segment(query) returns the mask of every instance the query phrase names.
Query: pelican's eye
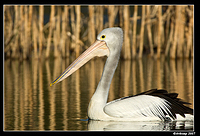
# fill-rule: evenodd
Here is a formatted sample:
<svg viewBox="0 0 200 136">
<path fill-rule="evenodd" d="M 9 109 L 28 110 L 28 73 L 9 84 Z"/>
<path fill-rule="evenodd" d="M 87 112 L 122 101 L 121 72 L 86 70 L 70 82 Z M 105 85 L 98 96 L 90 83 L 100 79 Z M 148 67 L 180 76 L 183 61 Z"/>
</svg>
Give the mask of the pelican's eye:
<svg viewBox="0 0 200 136">
<path fill-rule="evenodd" d="M 106 37 L 106 35 L 103 35 L 99 38 L 102 40 L 104 40 Z"/>
</svg>

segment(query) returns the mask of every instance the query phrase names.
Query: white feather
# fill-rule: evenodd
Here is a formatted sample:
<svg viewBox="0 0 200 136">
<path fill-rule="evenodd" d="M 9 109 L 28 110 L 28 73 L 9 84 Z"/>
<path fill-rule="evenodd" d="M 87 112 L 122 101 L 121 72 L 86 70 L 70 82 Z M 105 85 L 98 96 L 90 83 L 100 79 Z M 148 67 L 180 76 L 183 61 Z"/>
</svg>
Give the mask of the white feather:
<svg viewBox="0 0 200 136">
<path fill-rule="evenodd" d="M 140 96 L 136 96 L 123 99 L 118 99 L 114 101 L 107 103 L 105 107 L 104 108 L 104 112 L 110 116 L 115 117 L 122 118 L 126 118 L 149 117 L 158 117 L 162 119 L 166 118 L 164 112 L 168 114 L 166 115 L 170 115 L 171 113 L 169 108 L 171 108 L 166 100 L 155 96 L 145 95 L 138 95 Z"/>
</svg>

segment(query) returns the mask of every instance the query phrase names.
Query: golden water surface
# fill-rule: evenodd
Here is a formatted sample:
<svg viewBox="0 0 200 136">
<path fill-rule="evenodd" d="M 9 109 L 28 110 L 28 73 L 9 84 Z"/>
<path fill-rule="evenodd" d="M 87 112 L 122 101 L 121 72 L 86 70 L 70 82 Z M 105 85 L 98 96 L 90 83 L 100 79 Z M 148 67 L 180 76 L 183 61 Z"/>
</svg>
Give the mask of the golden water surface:
<svg viewBox="0 0 200 136">
<path fill-rule="evenodd" d="M 84 121 L 87 117 L 87 106 L 97 86 L 101 76 L 106 58 L 96 58 L 90 61 L 69 77 L 61 82 L 51 87 L 48 85 L 60 75 L 75 58 L 65 59 L 58 58 L 47 60 L 42 59 L 40 60 L 35 60 L 33 56 L 32 59 L 28 61 L 8 60 L 10 59 L 4 61 L 4 130 L 84 130 L 93 129 L 95 125 L 88 124 L 88 121 Z M 112 81 L 109 94 L 108 101 L 111 101 L 118 98 L 136 94 L 153 88 L 164 89 L 171 93 L 174 92 L 179 93 L 179 98 L 192 104 L 188 106 L 193 108 L 193 59 L 166 60 L 162 57 L 160 60 L 149 58 L 144 56 L 142 60 L 133 60 L 129 61 L 121 60 L 120 61 Z"/>
</svg>

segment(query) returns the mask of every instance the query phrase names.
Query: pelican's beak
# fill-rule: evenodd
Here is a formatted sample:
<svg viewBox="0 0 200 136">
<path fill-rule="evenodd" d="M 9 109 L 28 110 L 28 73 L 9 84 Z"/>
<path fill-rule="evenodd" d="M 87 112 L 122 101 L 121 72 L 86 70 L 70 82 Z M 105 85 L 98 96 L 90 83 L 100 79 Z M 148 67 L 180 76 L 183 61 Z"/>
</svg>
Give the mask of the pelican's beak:
<svg viewBox="0 0 200 136">
<path fill-rule="evenodd" d="M 94 43 L 84 52 L 65 70 L 59 77 L 50 84 L 50 86 L 63 80 L 69 76 L 83 65 L 91 59 L 95 57 L 95 56 L 99 56 L 99 57 L 107 55 L 108 57 L 109 55 L 109 49 L 106 44 L 106 42 L 97 40 L 96 39 L 95 43 Z"/>
</svg>

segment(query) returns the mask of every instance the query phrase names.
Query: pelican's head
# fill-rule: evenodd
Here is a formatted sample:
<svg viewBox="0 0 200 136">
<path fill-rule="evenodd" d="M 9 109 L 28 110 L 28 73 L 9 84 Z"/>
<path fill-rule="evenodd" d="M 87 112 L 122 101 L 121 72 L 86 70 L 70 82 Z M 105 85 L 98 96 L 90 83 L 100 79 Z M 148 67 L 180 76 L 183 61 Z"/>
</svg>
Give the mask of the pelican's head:
<svg viewBox="0 0 200 136">
<path fill-rule="evenodd" d="M 66 78 L 74 72 L 91 59 L 97 56 L 99 57 L 104 56 L 108 56 L 114 54 L 120 54 L 121 49 L 123 41 L 123 32 L 121 28 L 117 27 L 112 27 L 114 28 L 108 28 L 103 30 L 98 34 L 97 39 L 92 45 L 75 60 L 60 76 L 50 84 L 50 86 L 61 81 Z"/>
<path fill-rule="evenodd" d="M 121 28 L 117 27 L 111 27 L 113 28 L 108 28 L 103 30 L 98 34 L 97 39 L 97 40 L 102 41 L 104 41 L 109 49 L 109 51 L 113 53 L 113 52 L 117 51 L 121 51 L 121 49 L 123 41 L 123 32 Z"/>
</svg>

